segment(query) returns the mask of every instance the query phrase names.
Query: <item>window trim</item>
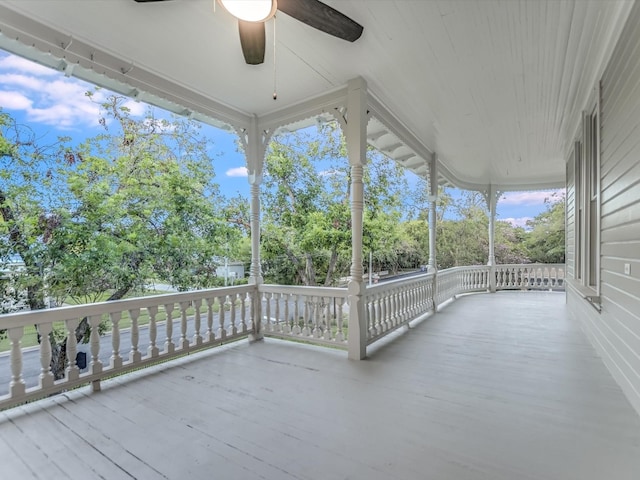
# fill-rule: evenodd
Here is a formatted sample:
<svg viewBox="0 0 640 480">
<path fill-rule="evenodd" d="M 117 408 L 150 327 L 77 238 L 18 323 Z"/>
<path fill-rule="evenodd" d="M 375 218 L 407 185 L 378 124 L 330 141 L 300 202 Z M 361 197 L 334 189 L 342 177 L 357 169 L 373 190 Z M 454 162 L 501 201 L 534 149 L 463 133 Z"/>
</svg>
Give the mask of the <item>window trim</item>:
<svg viewBox="0 0 640 480">
<path fill-rule="evenodd" d="M 573 160 L 574 164 L 575 198 L 574 218 L 575 238 L 575 255 L 574 276 L 584 292 L 592 292 L 590 297 L 599 299 L 601 292 L 601 152 L 601 87 L 599 81 L 588 104 L 590 108 L 582 113 L 582 128 L 580 138 L 575 141 Z"/>
</svg>

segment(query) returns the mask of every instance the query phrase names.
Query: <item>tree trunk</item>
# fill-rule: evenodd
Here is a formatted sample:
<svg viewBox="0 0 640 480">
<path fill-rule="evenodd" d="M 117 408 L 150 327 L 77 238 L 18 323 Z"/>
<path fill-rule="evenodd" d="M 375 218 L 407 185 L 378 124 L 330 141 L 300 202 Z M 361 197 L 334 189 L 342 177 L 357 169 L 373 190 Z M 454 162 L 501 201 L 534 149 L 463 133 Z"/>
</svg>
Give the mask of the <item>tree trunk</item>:
<svg viewBox="0 0 640 480">
<path fill-rule="evenodd" d="M 301 267 L 301 263 L 299 259 L 287 248 L 285 252 L 290 261 L 292 262 L 296 269 L 298 276 L 300 280 L 304 285 L 308 285 L 308 280 L 306 274 L 305 268 Z"/>
<path fill-rule="evenodd" d="M 314 267 L 311 253 L 306 253 L 305 256 L 306 263 L 307 281 L 306 285 L 311 286 L 316 286 L 317 284 L 316 279 L 316 275 Z"/>
<path fill-rule="evenodd" d="M 338 257 L 338 252 L 334 247 L 331 252 L 330 261 L 328 267 L 326 276 L 324 286 L 331 286 L 337 263 Z"/>
</svg>

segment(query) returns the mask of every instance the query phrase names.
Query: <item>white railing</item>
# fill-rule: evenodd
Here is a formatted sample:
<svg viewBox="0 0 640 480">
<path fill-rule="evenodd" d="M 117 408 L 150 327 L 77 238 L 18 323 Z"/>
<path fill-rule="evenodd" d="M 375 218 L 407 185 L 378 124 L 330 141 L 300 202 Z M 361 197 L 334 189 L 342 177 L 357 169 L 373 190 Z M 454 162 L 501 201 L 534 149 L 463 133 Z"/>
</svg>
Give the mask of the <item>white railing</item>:
<svg viewBox="0 0 640 480">
<path fill-rule="evenodd" d="M 496 285 L 496 290 L 521 289 L 545 289 L 564 290 L 564 286 L 565 264 L 531 264 L 527 265 L 517 264 L 495 265 Z"/>
<path fill-rule="evenodd" d="M 256 287 L 244 285 L 233 287 L 171 294 L 11 314 L 0 317 L 0 328 L 6 329 L 10 344 L 10 353 L 0 358 L 0 379 L 4 379 L 9 369 L 9 394 L 0 395 L 0 409 L 92 382 L 94 390 L 99 390 L 101 379 L 174 357 L 221 344 L 227 341 L 247 336 L 253 328 L 250 318 L 250 295 Z M 52 351 L 49 335 L 53 331 L 67 337 L 64 378 L 55 381 L 51 367 Z M 77 344 L 75 332 L 77 327 L 86 317 L 90 331 L 89 352 L 80 352 L 85 347 Z M 35 327 L 42 340 L 35 349 L 22 350 L 21 343 L 27 329 Z M 86 371 L 81 371 L 77 360 L 78 352 L 88 356 Z M 33 375 L 25 375 L 25 355 L 36 370 Z M 111 334 L 99 336 L 105 325 Z M 131 326 L 124 330 L 120 325 L 126 321 Z"/>
<path fill-rule="evenodd" d="M 347 348 L 347 329 L 348 323 L 347 290 L 343 288 L 286 286 L 274 285 L 260 285 L 259 290 L 262 301 L 262 332 L 268 336 L 299 340 L 315 343 L 326 344 L 343 348 Z"/>
<path fill-rule="evenodd" d="M 435 303 L 437 306 L 461 294 L 488 290 L 490 287 L 490 267 L 486 266 L 465 266 L 461 267 L 455 267 L 437 272 L 437 287 Z"/>
<path fill-rule="evenodd" d="M 421 275 L 377 284 L 366 289 L 365 302 L 365 314 L 367 318 L 367 344 L 372 343 L 383 336 L 415 319 L 429 311 L 433 310 L 433 284 L 434 278 L 433 274 L 423 274 Z"/>
<path fill-rule="evenodd" d="M 564 289 L 564 264 L 542 264 L 520 265 L 513 264 L 492 266 L 467 266 L 455 267 L 439 271 L 436 275 L 426 274 L 375 285 L 367 288 L 365 299 L 365 311 L 367 318 L 367 344 L 371 344 L 378 339 L 418 318 L 429 314 L 438 307 L 462 294 L 485 291 L 517 289 Z"/>
<path fill-rule="evenodd" d="M 360 338 L 348 338 L 349 313 L 347 288 L 264 285 L 237 286 L 27 312 L 14 313 L 0 316 L 0 329 L 6 329 L 10 345 L 9 353 L 0 353 L 0 410 L 91 382 L 95 391 L 99 389 L 101 379 L 246 336 L 252 332 L 269 336 L 347 348 L 348 341 L 359 342 Z M 430 314 L 443 304 L 461 294 L 482 291 L 513 289 L 564 289 L 564 264 L 534 265 L 464 266 L 381 283 L 367 288 L 364 297 L 365 314 L 364 325 L 367 345 L 419 318 Z M 47 340 L 52 332 L 67 339 L 64 352 L 64 378 L 56 380 L 51 368 L 52 344 Z M 75 333 L 77 327 L 86 318 L 90 332 L 89 345 L 78 345 Z M 33 335 L 34 326 L 43 341 L 32 349 L 22 349 L 22 342 L 28 331 Z M 80 369 L 78 353 L 88 356 L 86 369 Z M 262 322 L 255 326 L 251 319 L 258 311 Z M 253 297 L 259 298 L 259 303 L 252 305 Z M 109 334 L 100 335 L 105 326 Z"/>
</svg>

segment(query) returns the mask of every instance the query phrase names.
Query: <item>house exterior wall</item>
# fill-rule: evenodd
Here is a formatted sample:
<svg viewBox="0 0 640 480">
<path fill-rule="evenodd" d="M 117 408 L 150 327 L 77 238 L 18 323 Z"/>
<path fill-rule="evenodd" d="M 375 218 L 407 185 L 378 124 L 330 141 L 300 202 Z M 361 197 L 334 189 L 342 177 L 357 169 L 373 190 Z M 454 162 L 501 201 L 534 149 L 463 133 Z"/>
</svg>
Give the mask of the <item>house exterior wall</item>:
<svg viewBox="0 0 640 480">
<path fill-rule="evenodd" d="M 584 330 L 635 408 L 640 414 L 640 4 L 636 3 L 601 79 L 600 102 L 600 229 L 600 313 L 575 288 L 568 289 L 567 302 L 574 318 L 582 323 Z M 576 235 L 581 235 L 576 220 L 576 184 L 580 184 L 582 178 L 576 178 L 576 170 L 571 157 L 567 165 L 567 273 L 571 278 L 576 278 Z M 629 273 L 625 273 L 626 264 L 630 267 Z"/>
</svg>

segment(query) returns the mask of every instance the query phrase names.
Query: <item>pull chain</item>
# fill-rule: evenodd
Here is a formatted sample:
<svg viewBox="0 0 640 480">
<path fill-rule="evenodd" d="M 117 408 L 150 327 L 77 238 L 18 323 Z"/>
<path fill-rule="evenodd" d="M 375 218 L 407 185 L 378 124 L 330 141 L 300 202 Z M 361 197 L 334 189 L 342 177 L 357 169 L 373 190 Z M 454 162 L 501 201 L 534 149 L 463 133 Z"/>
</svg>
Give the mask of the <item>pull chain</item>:
<svg viewBox="0 0 640 480">
<path fill-rule="evenodd" d="M 274 85 L 273 98 L 274 101 L 277 100 L 277 91 L 276 82 L 277 78 L 276 73 L 276 15 L 273 18 L 273 81 Z"/>
</svg>

